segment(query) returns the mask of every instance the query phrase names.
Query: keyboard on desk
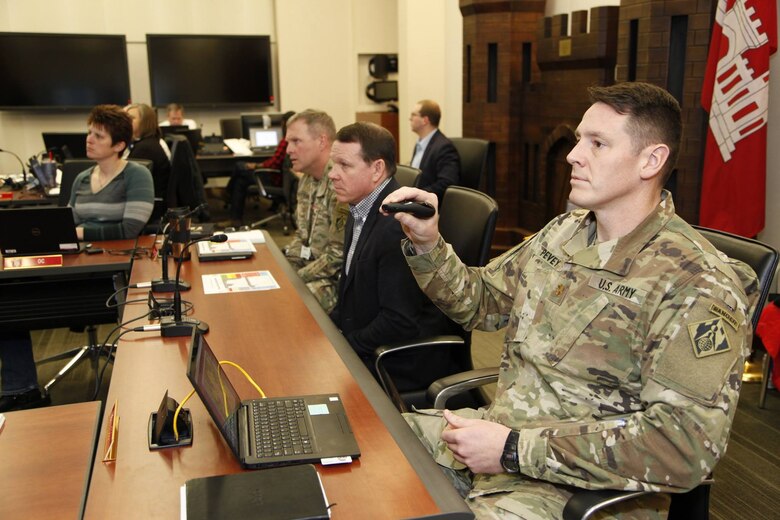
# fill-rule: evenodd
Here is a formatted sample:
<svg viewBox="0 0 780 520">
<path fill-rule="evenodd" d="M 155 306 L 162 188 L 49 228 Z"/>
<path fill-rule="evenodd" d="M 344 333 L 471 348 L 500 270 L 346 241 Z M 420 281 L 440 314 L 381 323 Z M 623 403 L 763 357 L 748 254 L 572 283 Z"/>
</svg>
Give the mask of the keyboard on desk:
<svg viewBox="0 0 780 520">
<path fill-rule="evenodd" d="M 225 145 L 221 142 L 215 143 L 217 142 L 211 143 L 207 142 L 203 143 L 198 151 L 198 155 L 207 156 L 228 156 L 232 155 L 232 151 Z"/>
<path fill-rule="evenodd" d="M 278 457 L 313 453 L 312 444 L 306 424 L 305 415 L 306 406 L 303 399 L 285 399 L 287 400 L 252 401 L 252 412 L 254 416 L 256 453 L 260 457 Z"/>
</svg>

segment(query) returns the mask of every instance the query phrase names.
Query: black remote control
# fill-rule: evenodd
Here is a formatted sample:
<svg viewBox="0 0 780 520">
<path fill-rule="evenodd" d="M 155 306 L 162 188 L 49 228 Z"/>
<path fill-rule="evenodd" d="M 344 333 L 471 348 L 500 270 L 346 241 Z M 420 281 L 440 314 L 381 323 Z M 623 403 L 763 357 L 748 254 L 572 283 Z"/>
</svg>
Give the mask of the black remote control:
<svg viewBox="0 0 780 520">
<path fill-rule="evenodd" d="M 403 202 L 383 204 L 382 208 L 385 212 L 389 213 L 406 212 L 411 214 L 417 218 L 424 219 L 430 218 L 435 214 L 435 210 L 430 203 L 410 201 L 403 201 Z"/>
</svg>

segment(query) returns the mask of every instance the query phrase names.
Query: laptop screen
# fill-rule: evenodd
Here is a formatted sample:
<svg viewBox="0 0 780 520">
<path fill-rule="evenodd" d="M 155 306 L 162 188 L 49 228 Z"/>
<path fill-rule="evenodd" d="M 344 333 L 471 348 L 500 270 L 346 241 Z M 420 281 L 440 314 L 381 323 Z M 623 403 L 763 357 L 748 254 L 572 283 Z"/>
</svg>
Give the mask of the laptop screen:
<svg viewBox="0 0 780 520">
<path fill-rule="evenodd" d="M 260 128 L 250 128 L 251 144 L 252 147 L 261 148 L 275 148 L 278 144 L 281 138 L 281 128 L 272 128 L 268 129 Z"/>
<path fill-rule="evenodd" d="M 0 209 L 0 250 L 4 256 L 74 253 L 79 253 L 79 245 L 74 221 L 72 207 L 26 207 L 24 208 Z"/>
<path fill-rule="evenodd" d="M 215 422 L 222 431 L 224 436 L 234 453 L 239 457 L 238 424 L 238 411 L 241 405 L 241 400 L 226 375 L 203 335 L 195 333 L 193 338 L 188 376 L 205 406 Z"/>
</svg>

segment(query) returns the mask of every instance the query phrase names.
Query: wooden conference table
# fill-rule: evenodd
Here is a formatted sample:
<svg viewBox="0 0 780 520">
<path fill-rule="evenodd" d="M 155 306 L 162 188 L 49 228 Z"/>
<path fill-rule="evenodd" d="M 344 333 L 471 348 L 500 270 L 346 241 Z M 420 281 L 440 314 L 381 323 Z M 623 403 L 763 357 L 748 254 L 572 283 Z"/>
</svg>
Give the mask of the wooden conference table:
<svg viewBox="0 0 780 520">
<path fill-rule="evenodd" d="M 7 519 L 29 518 L 66 519 L 78 518 L 84 503 L 93 456 L 101 402 L 87 402 L 67 405 L 5 413 L 6 423 L 0 434 L 0 488 L 2 492 L 0 503 L 0 518 Z"/>
<path fill-rule="evenodd" d="M 64 255 L 62 266 L 33 269 L 0 269 L 0 327 L 20 327 L 31 329 L 92 325 L 117 321 L 117 308 L 106 308 L 105 302 L 117 287 L 124 287 L 132 264 L 131 258 L 125 254 L 110 254 L 88 255 L 83 253 Z M 107 250 L 131 249 L 135 244 L 134 240 L 100 242 L 99 246 Z"/>
<path fill-rule="evenodd" d="M 267 244 L 259 244 L 253 260 L 202 263 L 194 258 L 182 267 L 182 277 L 194 287 L 182 297 L 195 305 L 191 316 L 209 323 L 208 341 L 218 357 L 241 365 L 269 396 L 339 392 L 363 456 L 349 465 L 318 466 L 332 510 L 333 518 L 402 518 L 451 513 L 440 518 L 472 518 L 468 509 L 332 323 L 266 233 Z M 180 488 L 188 479 L 242 471 L 196 394 L 185 404 L 193 416 L 194 443 L 189 447 L 149 451 L 147 436 L 149 414 L 156 410 L 165 392 L 180 402 L 193 389 L 185 374 L 190 338 L 161 338 L 158 331 L 125 335 L 117 350 L 106 407 L 108 411 L 118 401 L 119 426 L 117 460 L 111 464 L 102 462 L 109 413 L 104 414 L 85 512 L 85 518 L 179 518 Z M 201 275 L 268 269 L 281 287 L 277 290 L 213 295 L 204 295 Z M 130 283 L 144 282 L 160 275 L 160 262 L 143 259 L 134 262 Z M 259 397 L 239 372 L 227 366 L 228 375 L 243 399 Z M 126 305 L 124 320 L 146 313 L 146 303 Z M 129 290 L 127 301 L 147 298 L 145 290 Z"/>
</svg>

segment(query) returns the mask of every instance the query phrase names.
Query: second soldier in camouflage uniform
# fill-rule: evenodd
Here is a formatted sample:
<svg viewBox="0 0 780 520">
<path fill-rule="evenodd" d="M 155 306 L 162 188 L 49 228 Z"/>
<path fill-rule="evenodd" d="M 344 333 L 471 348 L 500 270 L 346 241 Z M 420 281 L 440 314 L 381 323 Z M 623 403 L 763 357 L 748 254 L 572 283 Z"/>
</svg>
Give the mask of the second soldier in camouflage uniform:
<svg viewBox="0 0 780 520">
<path fill-rule="evenodd" d="M 336 131 L 332 118 L 323 112 L 312 110 L 307 110 L 293 116 L 288 123 L 287 142 L 293 170 L 304 173 L 297 194 L 296 224 L 297 228 L 294 238 L 284 251 L 289 262 L 298 269 L 298 273 L 326 312 L 330 312 L 336 304 L 339 275 L 343 261 L 343 246 L 346 221 L 349 213 L 347 205 L 338 202 L 327 174 L 331 168 L 329 160 L 330 150 Z"/>
<path fill-rule="evenodd" d="M 432 249 L 420 246 L 426 231 L 411 217 L 399 217 L 416 246 L 408 260 L 421 287 L 448 315 L 468 329 L 507 329 L 496 394 L 492 405 L 485 410 L 427 411 L 405 416 L 438 463 L 446 469 L 479 518 L 558 519 L 573 487 L 683 492 L 707 477 L 725 450 L 738 396 L 742 366 L 750 344 L 751 328 L 748 318 L 755 304 L 758 289 L 754 273 L 746 266 L 723 256 L 675 214 L 672 196 L 660 188 L 673 165 L 679 141 L 679 107 L 664 90 L 645 84 L 621 84 L 590 90 L 594 101 L 578 129 L 580 140 L 572 152 L 572 201 L 593 211 L 579 210 L 558 217 L 532 238 L 481 269 L 466 268 L 439 237 Z M 622 518 L 664 518 L 669 498 L 658 493 L 624 503 L 610 511 Z M 664 119 L 677 120 L 665 131 L 641 126 Z M 417 192 L 399 191 L 392 199 L 426 198 Z M 632 196 L 649 188 L 646 195 Z"/>
</svg>

